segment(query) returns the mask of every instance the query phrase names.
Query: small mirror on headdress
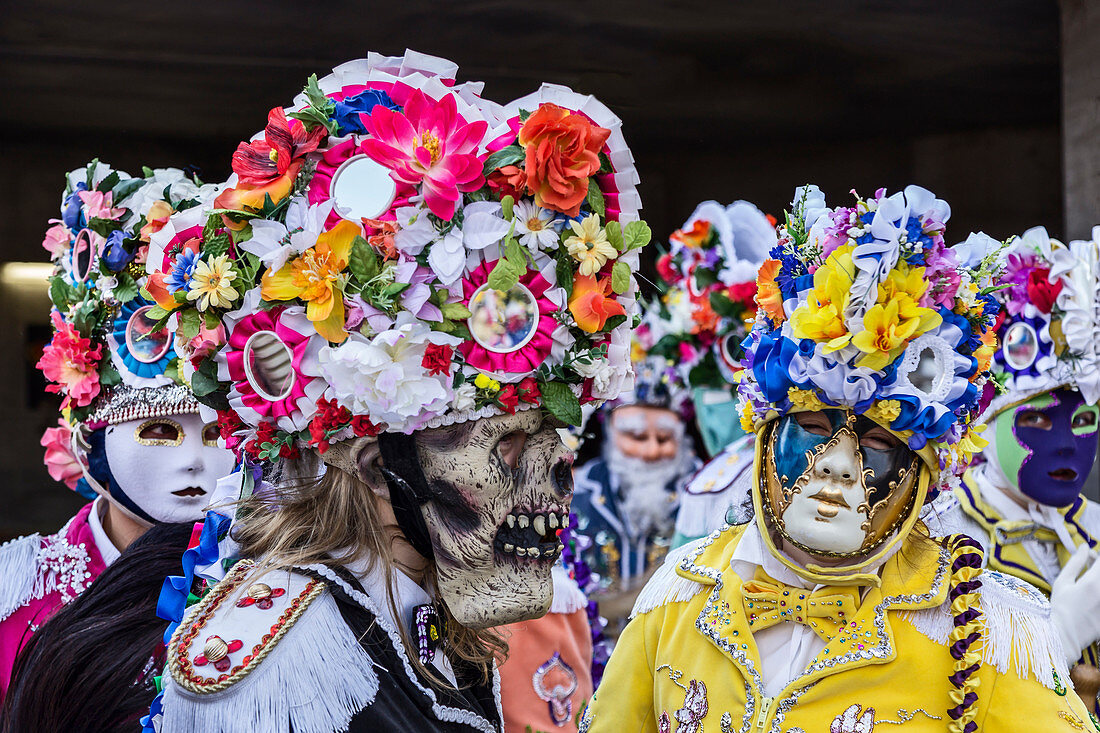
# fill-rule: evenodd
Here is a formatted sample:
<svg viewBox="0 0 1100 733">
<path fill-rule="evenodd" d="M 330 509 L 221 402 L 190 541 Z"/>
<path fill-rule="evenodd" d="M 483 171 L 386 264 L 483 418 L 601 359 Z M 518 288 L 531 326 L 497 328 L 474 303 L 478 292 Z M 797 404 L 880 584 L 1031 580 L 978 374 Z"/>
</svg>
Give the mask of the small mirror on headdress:
<svg viewBox="0 0 1100 733">
<path fill-rule="evenodd" d="M 517 284 L 507 291 L 499 291 L 484 285 L 477 290 L 470 299 L 468 307 L 471 312 L 468 322 L 471 334 L 476 342 L 488 350 L 497 353 L 508 353 L 523 348 L 535 334 L 538 320 L 538 308 L 534 295 L 523 284 Z"/>
<path fill-rule="evenodd" d="M 1022 322 L 1017 322 L 1010 325 L 1004 334 L 1002 351 L 1003 357 L 1008 366 L 1015 370 L 1023 370 L 1033 366 L 1039 354 L 1039 345 L 1038 336 L 1034 328 L 1029 324 Z"/>
<path fill-rule="evenodd" d="M 75 239 L 72 251 L 72 273 L 76 282 L 86 282 L 90 276 L 96 259 L 95 246 L 92 239 L 93 232 L 89 229 L 85 228 L 78 233 Z"/>
<path fill-rule="evenodd" d="M 125 329 L 125 343 L 130 355 L 139 362 L 145 364 L 155 363 L 165 356 L 171 347 L 169 330 L 165 327 L 155 331 L 156 321 L 147 315 L 153 306 L 144 306 L 134 311 L 128 320 Z"/>
<path fill-rule="evenodd" d="M 906 382 L 919 394 L 931 401 L 945 400 L 951 388 L 954 374 L 953 348 L 947 341 L 938 335 L 927 333 L 914 340 L 908 347 L 906 357 L 898 367 L 897 381 L 902 383 Z"/>
<path fill-rule="evenodd" d="M 295 381 L 295 373 L 293 367 L 293 354 L 289 347 L 272 331 L 259 331 L 250 336 L 243 349 L 245 375 L 248 382 L 258 395 L 269 401 L 276 402 L 287 398 L 292 392 Z"/>
<path fill-rule="evenodd" d="M 364 218 L 373 219 L 386 212 L 390 207 L 396 195 L 396 185 L 386 168 L 365 155 L 357 155 L 344 162 L 334 173 L 330 186 L 330 196 L 335 201 L 334 210 L 345 219 L 356 222 Z"/>
<path fill-rule="evenodd" d="M 743 351 L 740 345 L 741 337 L 735 333 L 731 333 L 722 337 L 718 343 L 718 352 L 725 366 L 734 370 L 738 369 L 740 365 L 740 361 Z"/>
</svg>

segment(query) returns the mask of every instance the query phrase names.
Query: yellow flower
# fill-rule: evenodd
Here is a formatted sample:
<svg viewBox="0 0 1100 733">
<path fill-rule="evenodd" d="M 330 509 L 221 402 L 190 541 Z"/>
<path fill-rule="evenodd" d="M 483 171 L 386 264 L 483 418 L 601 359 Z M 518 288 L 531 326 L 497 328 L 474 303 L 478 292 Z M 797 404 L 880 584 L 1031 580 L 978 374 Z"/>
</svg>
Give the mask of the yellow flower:
<svg viewBox="0 0 1100 733">
<path fill-rule="evenodd" d="M 808 411 L 818 411 L 826 409 L 826 405 L 818 398 L 815 391 L 811 390 L 805 390 L 793 387 L 788 390 L 787 395 L 793 406 L 800 409 Z"/>
<path fill-rule="evenodd" d="M 865 330 L 853 336 L 852 343 L 863 352 L 864 356 L 857 360 L 856 365 L 866 367 L 873 370 L 881 370 L 894 360 L 903 350 L 919 324 L 917 319 L 902 320 L 899 316 L 897 301 L 892 301 L 884 305 L 876 304 L 866 312 L 863 319 Z"/>
<path fill-rule="evenodd" d="M 319 334 L 334 343 L 342 343 L 348 335 L 344 327 L 345 318 L 341 274 L 347 266 L 353 241 L 360 232 L 359 226 L 349 221 L 342 221 L 333 228 L 319 235 L 315 245 L 275 272 L 268 270 L 261 279 L 261 295 L 267 301 L 281 301 L 299 298 L 307 302 L 306 312 Z"/>
<path fill-rule="evenodd" d="M 500 390 L 501 386 L 499 382 L 482 373 L 478 373 L 474 380 L 474 384 L 476 388 L 492 392 L 496 392 Z"/>
<path fill-rule="evenodd" d="M 881 400 L 874 403 L 864 412 L 865 416 L 883 426 L 887 426 L 893 422 L 900 414 L 901 409 L 900 402 L 896 400 Z"/>
<path fill-rule="evenodd" d="M 742 430 L 746 433 L 751 433 L 755 431 L 754 416 L 752 406 L 749 402 L 745 402 L 742 407 L 740 418 L 740 423 Z"/>
<path fill-rule="evenodd" d="M 581 222 L 571 221 L 570 225 L 575 235 L 569 237 L 565 241 L 569 254 L 580 263 L 578 269 L 581 275 L 591 276 L 596 274 L 606 263 L 610 259 L 614 259 L 617 255 L 617 250 L 607 239 L 606 232 L 599 224 L 599 217 L 594 214 L 588 216 Z"/>
<path fill-rule="evenodd" d="M 848 305 L 854 274 L 851 254 L 855 246 L 846 245 L 837 248 L 814 274 L 814 287 L 806 303 L 798 308 L 792 316 L 791 325 L 795 338 L 808 338 L 823 344 L 825 354 L 844 348 L 852 338 L 844 320 L 844 312 Z"/>
<path fill-rule="evenodd" d="M 199 260 L 193 272 L 187 295 L 188 301 L 197 301 L 196 307 L 201 312 L 210 307 L 228 308 L 239 295 L 231 284 L 238 274 L 233 268 L 227 255 L 220 255 L 209 261 Z"/>
</svg>

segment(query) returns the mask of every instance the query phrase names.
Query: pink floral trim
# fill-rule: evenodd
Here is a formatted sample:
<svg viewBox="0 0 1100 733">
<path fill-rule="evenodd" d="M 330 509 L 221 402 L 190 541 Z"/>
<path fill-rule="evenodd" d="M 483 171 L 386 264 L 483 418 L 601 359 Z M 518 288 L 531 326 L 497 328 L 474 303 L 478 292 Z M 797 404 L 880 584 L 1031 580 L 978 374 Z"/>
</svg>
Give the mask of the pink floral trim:
<svg viewBox="0 0 1100 733">
<path fill-rule="evenodd" d="M 293 420 L 301 413 L 296 404 L 306 395 L 306 387 L 315 378 L 303 372 L 301 361 L 306 355 L 312 336 L 297 330 L 281 318 L 287 308 L 281 307 L 266 311 L 262 311 L 245 317 L 234 326 L 228 340 L 225 356 L 230 376 L 245 405 L 259 413 L 262 417 L 277 420 L 283 416 Z M 259 331 L 273 331 L 292 352 L 292 364 L 295 376 L 293 385 L 288 395 L 282 399 L 273 402 L 258 394 L 246 377 L 244 348 L 250 337 Z"/>
</svg>

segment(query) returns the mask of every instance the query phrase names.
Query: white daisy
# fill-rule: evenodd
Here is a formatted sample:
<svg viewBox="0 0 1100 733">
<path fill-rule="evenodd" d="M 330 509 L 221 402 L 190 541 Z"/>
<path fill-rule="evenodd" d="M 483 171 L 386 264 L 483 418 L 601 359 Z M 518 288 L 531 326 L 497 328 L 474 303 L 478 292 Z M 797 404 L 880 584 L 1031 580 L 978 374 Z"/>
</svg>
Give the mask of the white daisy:
<svg viewBox="0 0 1100 733">
<path fill-rule="evenodd" d="M 559 234 L 563 224 L 563 220 L 556 218 L 554 212 L 539 207 L 531 201 L 518 201 L 514 206 L 515 232 L 520 242 L 533 251 L 555 249 L 559 242 Z"/>
</svg>

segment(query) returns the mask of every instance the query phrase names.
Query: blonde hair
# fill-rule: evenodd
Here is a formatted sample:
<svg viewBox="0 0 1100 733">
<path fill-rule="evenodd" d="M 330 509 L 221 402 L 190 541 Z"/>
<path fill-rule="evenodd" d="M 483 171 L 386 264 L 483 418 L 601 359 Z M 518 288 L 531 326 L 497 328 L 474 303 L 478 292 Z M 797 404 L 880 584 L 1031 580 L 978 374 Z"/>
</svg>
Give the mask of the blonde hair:
<svg viewBox="0 0 1100 733">
<path fill-rule="evenodd" d="M 233 532 L 234 540 L 239 543 L 242 557 L 256 559 L 258 571 L 315 564 L 347 564 L 366 560 L 372 570 L 380 562 L 388 588 L 392 588 L 395 568 L 392 531 L 388 532 L 378 506 L 380 499 L 366 484 L 342 470 L 330 465 L 321 477 L 283 481 L 273 490 L 242 500 Z M 445 648 L 452 659 L 456 658 L 480 670 L 480 682 L 490 681 L 494 661 L 503 661 L 507 654 L 507 643 L 495 629 L 468 629 L 457 621 L 438 594 L 434 561 L 429 561 L 424 584 L 429 594 L 436 598 L 444 624 Z M 399 622 L 398 631 L 411 663 L 423 675 L 438 685 L 448 686 L 435 669 L 421 663 L 415 651 L 417 647 L 409 629 Z M 393 618 L 401 619 L 391 592 L 387 592 L 386 603 Z"/>
</svg>

